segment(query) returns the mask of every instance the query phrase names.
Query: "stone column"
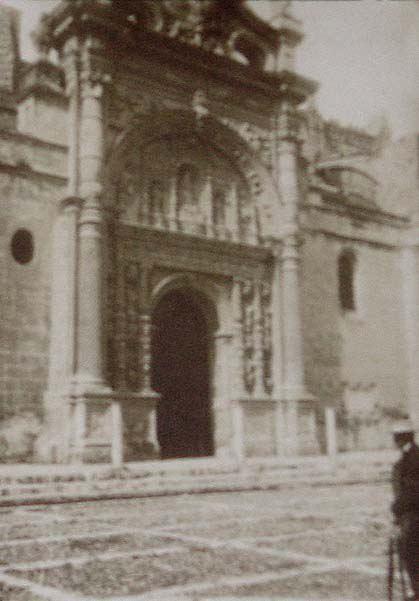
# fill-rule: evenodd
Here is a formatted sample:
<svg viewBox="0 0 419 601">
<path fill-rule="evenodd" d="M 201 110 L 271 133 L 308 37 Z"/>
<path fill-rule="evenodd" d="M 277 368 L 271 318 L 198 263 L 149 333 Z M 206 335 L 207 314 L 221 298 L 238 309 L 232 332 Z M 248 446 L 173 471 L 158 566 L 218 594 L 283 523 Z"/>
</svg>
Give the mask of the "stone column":
<svg viewBox="0 0 419 601">
<path fill-rule="evenodd" d="M 405 341 L 407 369 L 407 408 L 417 433 L 419 433 L 419 314 L 419 247 L 416 242 L 419 234 L 419 227 L 415 226 L 409 233 L 409 238 L 406 245 L 402 248 L 401 255 L 401 259 L 403 282 L 403 297 Z"/>
<path fill-rule="evenodd" d="M 176 178 L 172 177 L 169 183 L 168 208 L 168 213 L 169 229 L 172 231 L 178 231 L 177 201 L 177 193 Z"/>
<path fill-rule="evenodd" d="M 283 233 L 281 254 L 279 258 L 281 265 L 281 280 L 279 286 L 281 294 L 282 372 L 282 398 L 286 405 L 287 453 L 292 454 L 298 453 L 298 404 L 302 401 L 308 401 L 313 397 L 305 390 L 304 375 L 302 328 L 300 303 L 299 264 L 300 260 L 299 251 L 298 216 L 299 193 L 298 174 L 298 155 L 299 149 L 298 124 L 295 106 L 289 99 L 284 99 L 281 103 L 279 115 L 278 148 L 278 181 L 282 204 Z"/>
<path fill-rule="evenodd" d="M 261 283 L 255 281 L 255 381 L 254 398 L 260 400 L 266 397 L 266 393 L 264 387 L 264 350 L 263 346 L 264 330 L 263 316 Z"/>
<path fill-rule="evenodd" d="M 78 143 L 80 195 L 83 202 L 79 218 L 76 345 L 76 370 L 73 396 L 75 405 L 74 440 L 75 458 L 87 459 L 95 461 L 106 459 L 120 463 L 122 459 L 122 422 L 120 405 L 116 402 L 106 381 L 105 370 L 105 349 L 104 342 L 106 313 L 105 266 L 105 211 L 103 195 L 104 141 L 105 124 L 104 119 L 105 86 L 109 80 L 100 61 L 100 53 L 104 51 L 97 40 L 87 39 L 81 51 L 80 68 L 80 134 Z"/>
<path fill-rule="evenodd" d="M 39 438 L 38 451 L 40 458 L 45 461 L 66 461 L 68 454 L 68 443 L 69 403 L 65 400 L 68 396 L 75 363 L 75 303 L 77 224 L 80 208 L 80 199 L 73 197 L 64 199 L 61 203 L 54 227 L 52 249 L 53 262 L 52 268 L 50 316 L 50 336 L 48 386 L 44 396 L 45 422 L 45 433 Z"/>
<path fill-rule="evenodd" d="M 206 236 L 210 237 L 214 237 L 215 233 L 214 212 L 213 201 L 213 197 L 212 180 L 210 175 L 207 175 L 206 178 L 201 196 L 200 203 L 201 204 L 200 208 L 204 224 L 205 232 Z"/>
<path fill-rule="evenodd" d="M 241 294 L 241 282 L 236 279 L 233 282 L 231 298 L 231 307 L 233 322 L 233 345 L 232 368 L 231 378 L 232 416 L 232 428 L 233 432 L 232 441 L 233 452 L 236 458 L 241 462 L 245 456 L 245 450 L 243 412 L 243 407 L 241 401 L 244 396 L 243 375 L 243 352 L 242 329 Z"/>
<path fill-rule="evenodd" d="M 151 445 L 152 449 L 151 454 L 158 457 L 159 451 L 159 446 L 157 438 L 157 416 L 156 418 L 157 405 L 160 395 L 152 389 L 151 380 L 151 360 L 152 362 L 151 347 L 152 325 L 150 311 L 149 308 L 140 315 L 140 361 L 139 368 L 141 376 L 141 384 L 140 397 L 146 413 L 147 427 L 147 442 Z"/>
<path fill-rule="evenodd" d="M 79 42 L 78 38 L 70 38 L 65 45 L 64 50 L 64 63 L 66 83 L 66 91 L 69 99 L 68 116 L 69 123 L 68 124 L 68 147 L 69 151 L 68 164 L 68 192 L 69 196 L 77 196 L 79 193 L 79 175 L 80 165 L 79 160 L 80 108 L 80 91 L 79 68 L 80 55 Z"/>
<path fill-rule="evenodd" d="M 282 321 L 281 317 L 282 309 L 282 299 L 281 295 L 282 289 L 281 260 L 281 244 L 277 242 L 273 244 L 274 266 L 272 288 L 272 366 L 273 390 L 273 397 L 275 400 L 275 438 L 276 454 L 282 456 L 287 454 L 287 446 L 286 409 L 283 397 L 283 354 Z"/>
<path fill-rule="evenodd" d="M 233 422 L 231 409 L 230 405 L 231 401 L 231 388 L 230 384 L 231 370 L 231 344 L 232 336 L 227 332 L 219 331 L 214 334 L 214 352 L 215 350 L 214 373 L 216 375 L 214 402 L 215 442 L 215 453 L 218 458 L 229 458 L 231 454 L 232 426 Z"/>
<path fill-rule="evenodd" d="M 325 410 L 326 443 L 327 453 L 332 458 L 336 456 L 337 452 L 336 422 L 336 413 L 334 407 L 326 407 Z"/>
<path fill-rule="evenodd" d="M 93 72 L 89 64 L 82 72 L 81 99 L 80 156 L 80 190 L 83 201 L 79 224 L 79 264 L 78 297 L 77 384 L 87 391 L 105 389 L 103 340 L 104 332 L 104 284 L 103 261 L 104 211 L 102 193 L 102 182 L 104 131 L 103 105 L 104 101 L 104 76 Z"/>
<path fill-rule="evenodd" d="M 157 406 L 160 396 L 152 387 L 151 377 L 152 375 L 152 336 L 153 330 L 151 300 L 151 277 L 152 265 L 148 263 L 144 263 L 141 268 L 140 289 L 140 326 L 138 367 L 140 380 L 140 388 L 137 401 L 139 410 L 140 418 L 144 424 L 145 442 L 149 448 L 150 458 L 158 457 L 160 451 L 157 436 Z"/>
<path fill-rule="evenodd" d="M 231 240 L 235 242 L 239 241 L 239 229 L 238 225 L 239 219 L 239 203 L 237 187 L 236 183 L 233 181 L 227 197 L 226 216 L 226 226 L 230 236 Z"/>
<path fill-rule="evenodd" d="M 50 337 L 48 387 L 44 394 L 45 428 L 38 442 L 38 453 L 41 460 L 67 462 L 69 452 L 70 392 L 70 385 L 75 369 L 75 332 L 78 222 L 81 204 L 78 185 L 78 144 L 79 112 L 79 80 L 78 73 L 79 51 L 77 39 L 70 39 L 65 46 L 63 52 L 66 81 L 66 92 L 69 99 L 69 150 L 67 195 L 59 205 L 53 232 L 52 251 L 52 271 L 50 305 Z"/>
</svg>

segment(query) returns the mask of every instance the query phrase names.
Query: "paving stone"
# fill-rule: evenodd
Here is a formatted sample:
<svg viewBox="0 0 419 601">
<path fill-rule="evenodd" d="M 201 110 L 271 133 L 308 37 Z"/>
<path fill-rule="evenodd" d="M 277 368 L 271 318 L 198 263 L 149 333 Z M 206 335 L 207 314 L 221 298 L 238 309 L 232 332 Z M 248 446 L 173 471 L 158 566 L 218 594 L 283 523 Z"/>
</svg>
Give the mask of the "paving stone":
<svg viewBox="0 0 419 601">
<path fill-rule="evenodd" d="M 44 601 L 44 598 L 40 597 L 36 595 L 31 591 L 26 590 L 21 588 L 14 587 L 0 582 L 0 597 L 1 601 Z"/>
<path fill-rule="evenodd" d="M 390 491 L 387 485 L 364 485 L 353 486 L 289 489 L 282 491 L 259 491 L 96 502 L 22 509 L 0 514 L 0 534 L 5 535 L 0 546 L 0 579 L 8 576 L 17 592 L 0 594 L 1 601 L 42 601 L 50 598 L 60 601 L 70 595 L 78 601 L 124 600 L 193 601 L 220 597 L 262 599 L 320 601 L 374 601 L 382 598 L 385 587 L 386 553 L 389 516 Z M 17 584 L 24 581 L 34 587 L 28 598 Z"/>
<path fill-rule="evenodd" d="M 385 596 L 385 583 L 383 579 L 378 577 L 369 577 L 348 571 L 332 571 L 328 573 L 301 575 L 268 583 L 239 587 L 235 587 L 234 592 L 235 598 L 250 596 L 262 597 L 267 596 L 272 596 L 279 601 L 284 597 L 304 598 L 311 601 L 322 601 L 326 599 L 340 600 L 345 598 L 357 600 L 368 599 L 369 601 L 382 600 Z M 223 596 L 233 591 L 228 587 L 215 588 L 207 592 L 206 596 Z"/>
</svg>

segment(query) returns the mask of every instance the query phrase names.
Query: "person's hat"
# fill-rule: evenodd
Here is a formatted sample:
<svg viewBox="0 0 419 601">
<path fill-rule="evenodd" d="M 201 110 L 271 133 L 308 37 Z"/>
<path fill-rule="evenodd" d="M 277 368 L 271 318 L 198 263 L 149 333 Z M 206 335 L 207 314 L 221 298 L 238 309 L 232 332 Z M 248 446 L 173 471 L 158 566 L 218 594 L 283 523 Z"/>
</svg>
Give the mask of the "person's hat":
<svg viewBox="0 0 419 601">
<path fill-rule="evenodd" d="M 402 419 L 404 420 L 400 420 L 393 425 L 393 435 L 403 434 L 414 433 L 414 428 L 412 423 L 410 419 Z"/>
</svg>

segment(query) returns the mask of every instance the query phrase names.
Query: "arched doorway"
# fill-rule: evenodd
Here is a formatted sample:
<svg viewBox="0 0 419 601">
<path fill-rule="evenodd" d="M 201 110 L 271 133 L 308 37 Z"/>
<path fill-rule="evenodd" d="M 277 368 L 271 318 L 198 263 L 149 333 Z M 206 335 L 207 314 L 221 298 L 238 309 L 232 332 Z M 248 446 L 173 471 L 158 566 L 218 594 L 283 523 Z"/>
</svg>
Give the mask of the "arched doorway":
<svg viewBox="0 0 419 601">
<path fill-rule="evenodd" d="M 211 361 L 212 349 L 211 344 L 212 338 L 208 320 L 199 296 L 187 288 L 170 290 L 158 302 L 153 313 L 152 360 L 152 386 L 161 396 L 157 409 L 157 433 L 162 459 L 181 457 L 195 457 L 212 455 L 214 450 L 210 386 Z"/>
</svg>

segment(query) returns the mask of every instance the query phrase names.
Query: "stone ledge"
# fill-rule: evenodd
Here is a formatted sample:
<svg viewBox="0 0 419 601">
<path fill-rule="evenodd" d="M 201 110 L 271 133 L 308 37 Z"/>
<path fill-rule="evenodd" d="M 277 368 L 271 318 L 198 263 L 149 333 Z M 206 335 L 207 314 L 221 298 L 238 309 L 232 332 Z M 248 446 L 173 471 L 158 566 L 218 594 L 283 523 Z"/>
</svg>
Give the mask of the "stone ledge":
<svg viewBox="0 0 419 601">
<path fill-rule="evenodd" d="M 322 487 L 367 483 L 388 482 L 394 457 L 392 452 L 370 453 L 348 453 L 332 462 L 325 457 L 293 458 L 274 463 L 273 459 L 257 464 L 256 460 L 242 464 L 204 460 L 175 460 L 171 462 L 146 462 L 149 467 L 134 463 L 132 472 L 127 468 L 118 471 L 106 466 L 80 466 L 76 469 L 72 466 L 36 466 L 43 469 L 43 475 L 28 475 L 31 466 L 26 466 L 26 479 L 23 473 L 15 479 L 2 476 L 0 467 L 0 480 L 3 484 L 0 504 L 3 508 L 24 505 L 59 504 L 63 503 L 153 497 L 186 494 L 202 494 L 212 492 L 223 492 L 259 490 L 278 490 L 303 486 Z M 48 467 L 53 467 L 56 474 L 47 474 Z M 22 466 L 7 466 L 9 470 L 13 467 L 22 468 Z M 67 479 L 58 481 L 58 477 Z"/>
</svg>

